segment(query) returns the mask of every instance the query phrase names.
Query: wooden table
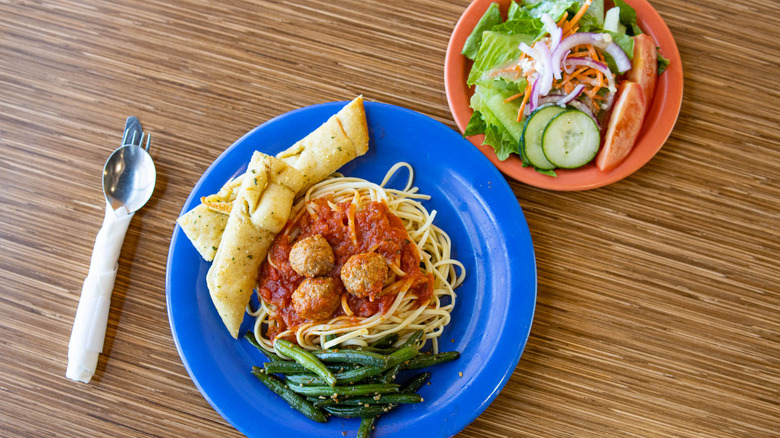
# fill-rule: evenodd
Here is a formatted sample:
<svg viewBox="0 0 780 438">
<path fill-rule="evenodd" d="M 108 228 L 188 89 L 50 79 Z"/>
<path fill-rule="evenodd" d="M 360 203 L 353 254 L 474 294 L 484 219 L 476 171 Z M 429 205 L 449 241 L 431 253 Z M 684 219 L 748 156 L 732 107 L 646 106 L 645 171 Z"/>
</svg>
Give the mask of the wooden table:
<svg viewBox="0 0 780 438">
<path fill-rule="evenodd" d="M 177 353 L 168 324 L 164 280 L 168 248 L 175 221 L 190 190 L 209 164 L 230 144 L 259 123 L 296 108 L 365 94 L 366 99 L 403 106 L 426 114 L 454 128 L 443 88 L 443 61 L 450 31 L 469 1 L 212 1 L 0 1 L 0 436 L 236 436 L 240 435 L 210 407 L 188 376 Z M 460 435 L 466 437 L 533 436 L 778 436 L 780 432 L 780 263 L 780 95 L 777 90 L 780 4 L 772 0 L 654 0 L 654 5 L 674 33 L 684 62 L 685 96 L 676 128 L 659 154 L 631 177 L 602 189 L 569 193 L 547 191 L 509 181 L 532 231 L 538 265 L 538 302 L 530 341 L 511 379 L 492 405 Z M 75 383 L 65 378 L 68 338 L 104 206 L 99 175 L 128 115 L 136 115 L 153 135 L 152 152 L 159 176 L 152 201 L 132 219 L 121 255 L 103 354 L 91 384 Z"/>
</svg>

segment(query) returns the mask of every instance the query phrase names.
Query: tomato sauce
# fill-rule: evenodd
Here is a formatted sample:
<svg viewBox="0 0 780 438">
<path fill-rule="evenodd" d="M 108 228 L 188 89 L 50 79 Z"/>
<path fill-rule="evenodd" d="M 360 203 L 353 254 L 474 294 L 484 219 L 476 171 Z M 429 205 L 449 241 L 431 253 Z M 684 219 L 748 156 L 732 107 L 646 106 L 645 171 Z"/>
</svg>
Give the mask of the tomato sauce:
<svg viewBox="0 0 780 438">
<path fill-rule="evenodd" d="M 341 266 L 353 255 L 373 251 L 394 262 L 406 275 L 402 278 L 409 278 L 412 283 L 410 288 L 417 297 L 420 305 L 428 302 L 433 295 L 433 274 L 424 274 L 420 267 L 420 259 L 415 245 L 410 239 L 400 218 L 388 210 L 387 204 L 379 202 L 370 202 L 354 213 L 354 242 L 349 221 L 351 202 L 338 203 L 332 210 L 327 198 L 319 198 L 309 202 L 313 206 L 314 214 L 303 213 L 295 222 L 290 221 L 277 237 L 269 250 L 269 256 L 273 265 L 266 260 L 259 269 L 258 292 L 265 302 L 275 306 L 277 327 L 271 329 L 267 335 L 271 338 L 277 333 L 297 326 L 307 321 L 295 312 L 291 303 L 291 296 L 304 278 L 294 271 L 289 262 L 290 250 L 297 241 L 319 233 L 331 245 L 335 260 L 333 269 L 327 274 L 336 280 L 338 293 L 346 295 L 349 308 L 357 317 L 368 317 L 379 312 L 385 313 L 395 300 L 396 294 L 389 294 L 372 299 L 356 297 L 347 292 L 340 279 Z M 344 315 L 343 309 L 340 305 L 332 316 Z M 289 237 L 295 235 L 294 240 Z"/>
</svg>

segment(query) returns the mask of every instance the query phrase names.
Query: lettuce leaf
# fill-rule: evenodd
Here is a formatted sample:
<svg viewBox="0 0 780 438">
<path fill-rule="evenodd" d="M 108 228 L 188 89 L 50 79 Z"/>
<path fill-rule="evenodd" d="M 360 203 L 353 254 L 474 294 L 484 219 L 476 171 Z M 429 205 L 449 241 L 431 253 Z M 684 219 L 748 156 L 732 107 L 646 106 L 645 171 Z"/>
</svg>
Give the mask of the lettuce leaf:
<svg viewBox="0 0 780 438">
<path fill-rule="evenodd" d="M 577 0 L 544 0 L 546 1 L 532 2 L 524 2 L 523 6 L 533 18 L 539 18 L 546 13 L 556 22 L 563 16 L 566 11 L 573 7 L 579 8 L 579 4 Z"/>
<path fill-rule="evenodd" d="M 544 26 L 540 19 L 532 17 L 526 13 L 522 14 L 519 14 L 514 18 L 493 27 L 491 31 L 498 33 L 509 35 L 526 35 L 533 36 L 534 41 L 545 34 Z"/>
<path fill-rule="evenodd" d="M 608 31 L 602 31 L 602 33 L 606 33 L 610 35 L 615 43 L 625 52 L 629 59 L 633 59 L 634 46 L 634 42 L 633 38 L 625 34 Z"/>
<path fill-rule="evenodd" d="M 603 29 L 605 9 L 603 0 L 593 0 L 588 9 L 580 21 L 580 28 L 582 32 L 598 29 Z M 591 23 L 591 27 L 587 29 L 583 30 L 583 26 L 589 22 Z M 579 0 L 580 7 L 584 2 L 584 0 Z"/>
<path fill-rule="evenodd" d="M 480 113 L 484 128 L 485 139 L 483 143 L 493 147 L 499 160 L 506 160 L 511 153 L 519 153 L 519 143 L 522 131 L 522 124 L 516 121 L 516 116 L 520 106 L 517 100 L 506 103 L 504 101 L 509 95 L 509 88 L 502 90 L 499 79 L 495 87 L 476 85 L 474 94 L 471 99 L 471 106 L 475 111 Z M 478 121 L 474 120 L 472 126 L 475 130 L 480 127 Z M 468 125 L 472 125 L 471 120 Z"/>
<path fill-rule="evenodd" d="M 465 42 L 461 53 L 469 59 L 474 60 L 477 55 L 481 44 L 483 32 L 491 29 L 496 25 L 502 22 L 501 14 L 497 3 L 492 3 L 483 15 Z"/>
<path fill-rule="evenodd" d="M 565 12 L 569 12 L 569 20 L 578 12 L 585 0 L 525 0 L 522 7 L 528 12 L 531 17 L 539 18 L 546 12 L 556 23 L 560 20 Z M 591 4 L 579 22 L 581 31 L 588 31 L 602 28 L 604 19 L 604 7 L 603 0 L 593 0 Z"/>
<path fill-rule="evenodd" d="M 485 77 L 490 70 L 498 66 L 506 64 L 517 59 L 521 53 L 518 47 L 521 42 L 529 44 L 533 41 L 533 36 L 522 34 L 507 35 L 491 31 L 487 31 L 482 33 L 482 42 L 467 80 L 469 86 L 475 85 L 479 79 Z"/>
<path fill-rule="evenodd" d="M 643 33 L 641 29 L 637 23 L 637 18 L 636 11 L 629 5 L 622 0 L 614 0 L 614 5 L 620 9 L 620 22 L 626 26 L 626 28 L 631 30 L 631 35 L 638 35 Z"/>
<path fill-rule="evenodd" d="M 666 70 L 670 63 L 670 60 L 661 55 L 660 50 L 659 52 L 657 47 L 657 53 L 658 73 L 656 74 L 660 75 Z"/>
<path fill-rule="evenodd" d="M 463 135 L 465 137 L 479 134 L 483 134 L 486 132 L 487 126 L 482 116 L 482 114 L 478 111 L 474 111 L 467 125 Z"/>
<path fill-rule="evenodd" d="M 507 21 L 513 20 L 521 17 L 528 12 L 521 6 L 519 2 L 512 1 L 509 7 L 507 15 Z"/>
</svg>

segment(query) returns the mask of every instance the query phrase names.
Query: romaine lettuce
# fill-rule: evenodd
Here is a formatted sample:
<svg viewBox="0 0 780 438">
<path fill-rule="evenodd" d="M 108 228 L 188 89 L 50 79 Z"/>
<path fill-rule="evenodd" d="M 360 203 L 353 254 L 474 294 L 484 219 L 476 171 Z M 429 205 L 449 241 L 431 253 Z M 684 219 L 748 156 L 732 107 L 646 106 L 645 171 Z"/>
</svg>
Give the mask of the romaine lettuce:
<svg viewBox="0 0 780 438">
<path fill-rule="evenodd" d="M 621 23 L 625 25 L 629 29 L 631 29 L 631 35 L 638 35 L 643 33 L 641 29 L 637 23 L 637 18 L 636 11 L 629 5 L 622 0 L 614 0 L 614 5 L 620 9 L 620 19 Z"/>
<path fill-rule="evenodd" d="M 477 131 L 480 126 L 484 128 L 485 139 L 483 143 L 493 147 L 499 160 L 506 160 L 511 153 L 519 153 L 519 143 L 523 126 L 515 120 L 519 109 L 519 103 L 515 101 L 503 103 L 507 96 L 498 89 L 477 85 L 474 94 L 471 99 L 471 106 L 475 112 L 480 114 L 482 121 L 482 125 L 473 116 L 469 123 L 472 132 Z"/>
<path fill-rule="evenodd" d="M 469 59 L 474 60 L 479 50 L 481 44 L 483 32 L 491 30 L 496 25 L 502 22 L 501 14 L 497 3 L 492 3 L 480 19 L 465 43 L 461 53 Z"/>
<path fill-rule="evenodd" d="M 498 66 L 506 64 L 517 59 L 521 53 L 519 46 L 522 41 L 529 45 L 533 40 L 535 36 L 522 34 L 507 35 L 490 31 L 483 32 L 482 42 L 467 80 L 469 86 L 475 85 L 477 81 L 486 76 L 488 72 Z"/>
<path fill-rule="evenodd" d="M 540 18 L 545 12 L 556 22 L 560 20 L 565 12 L 569 11 L 569 20 L 578 12 L 585 0 L 535 0 L 529 1 L 527 0 L 523 2 L 523 8 L 529 12 L 531 17 Z M 586 25 L 588 30 L 602 27 L 604 18 L 604 9 L 603 0 L 593 0 L 591 4 L 579 22 L 581 30 Z"/>
<path fill-rule="evenodd" d="M 657 50 L 658 75 L 660 75 L 666 70 L 670 63 L 670 60 L 661 55 L 660 51 Z"/>
</svg>

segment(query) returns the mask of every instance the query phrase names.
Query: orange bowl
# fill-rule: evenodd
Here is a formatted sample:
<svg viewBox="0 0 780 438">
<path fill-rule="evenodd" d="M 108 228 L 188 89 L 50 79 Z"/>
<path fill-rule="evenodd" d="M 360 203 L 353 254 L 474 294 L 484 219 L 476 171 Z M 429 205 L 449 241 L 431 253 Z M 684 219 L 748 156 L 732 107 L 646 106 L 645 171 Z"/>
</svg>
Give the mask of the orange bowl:
<svg viewBox="0 0 780 438">
<path fill-rule="evenodd" d="M 680 111 L 683 92 L 683 73 L 679 52 L 671 32 L 655 9 L 645 0 L 625 0 L 637 13 L 637 21 L 640 27 L 655 40 L 661 54 L 670 61 L 668 68 L 658 78 L 655 96 L 638 138 L 629 156 L 617 167 L 604 173 L 592 163 L 577 169 L 556 169 L 557 178 L 541 174 L 530 167 L 523 167 L 521 158 L 514 154 L 504 161 L 498 160 L 491 145 L 482 145 L 484 135 L 476 135 L 467 138 L 484 153 L 502 173 L 521 182 L 540 188 L 563 191 L 587 190 L 604 186 L 623 179 L 642 167 L 660 150 L 673 129 Z M 469 104 L 473 89 L 465 85 L 472 62 L 461 54 L 464 43 L 477 23 L 492 2 L 498 2 L 504 15 L 512 0 L 475 0 L 465 11 L 455 26 L 448 45 L 445 61 L 445 88 L 449 106 L 460 132 L 464 131 L 473 112 Z"/>
</svg>

